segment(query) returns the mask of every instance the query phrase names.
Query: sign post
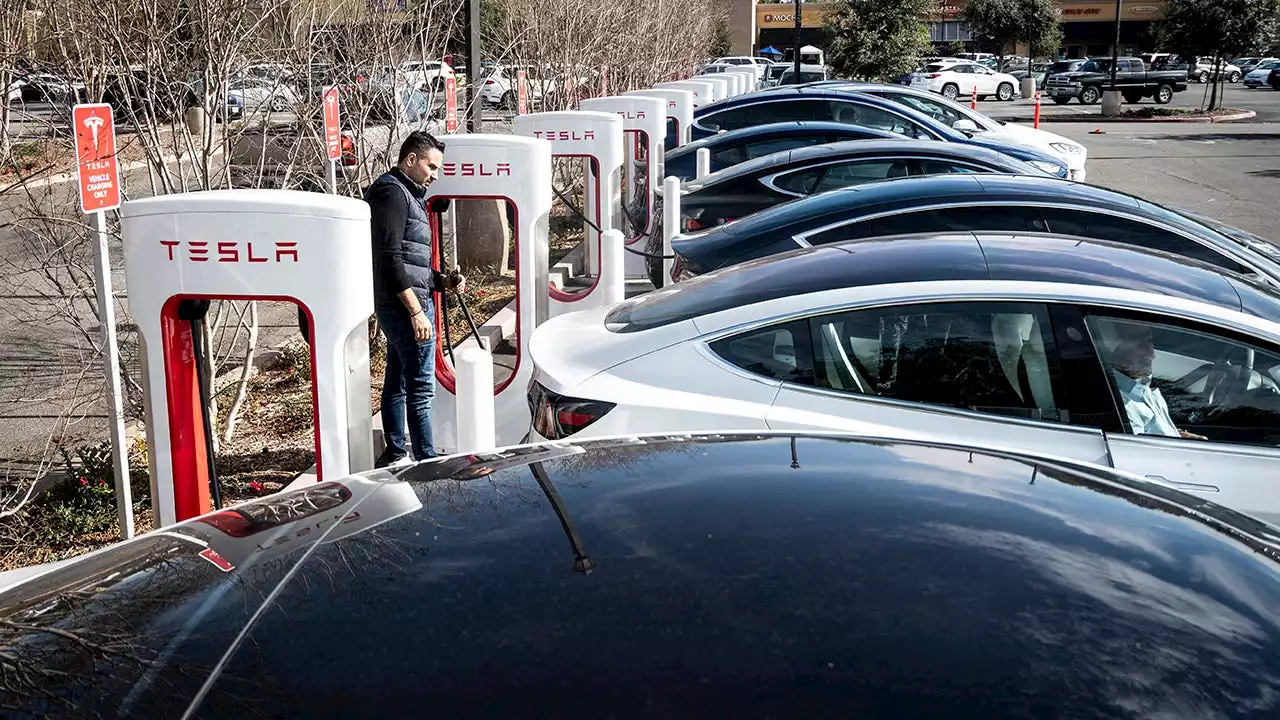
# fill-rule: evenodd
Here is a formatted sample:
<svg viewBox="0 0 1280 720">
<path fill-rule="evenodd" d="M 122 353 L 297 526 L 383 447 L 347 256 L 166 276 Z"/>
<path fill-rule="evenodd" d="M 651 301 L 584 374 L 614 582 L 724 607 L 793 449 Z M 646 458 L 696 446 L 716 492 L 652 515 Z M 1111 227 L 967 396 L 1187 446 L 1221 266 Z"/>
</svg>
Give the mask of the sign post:
<svg viewBox="0 0 1280 720">
<path fill-rule="evenodd" d="M 103 336 L 103 347 L 111 425 L 113 468 L 121 539 L 131 539 L 134 533 L 132 501 L 124 423 L 124 418 L 115 314 L 106 222 L 106 211 L 120 208 L 121 200 L 119 165 L 117 158 L 112 107 L 106 104 L 80 104 L 73 107 L 73 124 L 75 131 L 81 209 L 84 213 L 93 215 L 97 246 L 95 269 L 96 297 Z"/>
<path fill-rule="evenodd" d="M 334 86 L 326 87 L 323 93 L 323 116 L 325 139 L 329 162 L 328 167 L 328 178 L 332 193 L 337 194 L 336 164 L 341 158 L 341 137 L 339 111 L 339 99 L 338 88 Z"/>
<path fill-rule="evenodd" d="M 447 133 L 453 133 L 457 131 L 459 123 L 458 118 L 457 103 L 456 80 L 454 77 L 445 77 L 446 129 Z"/>
<path fill-rule="evenodd" d="M 528 109 L 527 104 L 527 76 L 525 70 L 517 70 L 517 114 L 523 115 L 527 113 Z"/>
</svg>

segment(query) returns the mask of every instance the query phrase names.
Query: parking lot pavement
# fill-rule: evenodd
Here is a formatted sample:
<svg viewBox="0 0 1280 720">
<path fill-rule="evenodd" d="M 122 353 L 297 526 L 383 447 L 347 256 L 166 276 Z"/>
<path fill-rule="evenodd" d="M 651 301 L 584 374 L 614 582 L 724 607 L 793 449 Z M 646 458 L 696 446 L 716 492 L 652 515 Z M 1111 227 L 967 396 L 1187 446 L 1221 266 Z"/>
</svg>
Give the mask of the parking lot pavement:
<svg viewBox="0 0 1280 720">
<path fill-rule="evenodd" d="M 1280 160 L 1280 124 L 1254 123 L 1192 124 L 1151 123 L 1093 124 L 1049 122 L 1040 127 L 1078 141 L 1088 148 L 1088 182 L 1137 195 L 1162 205 L 1179 207 L 1204 213 L 1268 239 L 1280 241 Z M 1106 134 L 1091 134 L 1098 128 Z"/>
<path fill-rule="evenodd" d="M 1249 89 L 1240 84 L 1225 84 L 1220 105 L 1224 107 L 1237 108 L 1254 111 L 1257 115 L 1253 122 L 1280 122 L 1280 91 L 1274 91 L 1269 88 Z M 993 100 L 978 103 L 978 110 L 994 118 L 1021 122 L 1031 120 L 1034 113 L 1034 100 L 1029 98 L 1003 103 Z M 1137 104 L 1125 104 L 1123 108 L 1163 107 L 1181 109 L 1198 109 L 1206 102 L 1209 85 L 1191 83 L 1186 91 L 1175 94 L 1173 101 L 1165 106 L 1158 105 L 1148 98 Z M 1042 119 L 1063 116 L 1096 115 L 1101 119 L 1101 103 L 1086 107 L 1075 100 L 1066 105 L 1057 105 L 1044 94 L 1042 100 Z"/>
</svg>

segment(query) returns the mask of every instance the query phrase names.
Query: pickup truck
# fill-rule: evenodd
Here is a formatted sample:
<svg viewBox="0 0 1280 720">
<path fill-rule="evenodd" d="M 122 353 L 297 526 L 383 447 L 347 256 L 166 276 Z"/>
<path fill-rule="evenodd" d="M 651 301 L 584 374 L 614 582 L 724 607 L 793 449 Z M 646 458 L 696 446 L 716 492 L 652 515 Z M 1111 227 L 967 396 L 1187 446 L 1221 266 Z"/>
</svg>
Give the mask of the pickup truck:
<svg viewBox="0 0 1280 720">
<path fill-rule="evenodd" d="M 296 189 L 329 193 L 327 177 L 328 161 L 318 110 L 315 117 L 303 117 L 293 114 L 275 114 L 250 126 L 233 130 L 227 160 L 232 187 Z M 414 130 L 425 129 L 438 134 L 442 129 L 434 119 L 442 114 L 443 98 L 434 104 L 420 92 L 408 91 L 397 105 L 388 100 L 389 93 L 379 93 L 378 102 L 370 104 L 366 93 L 340 94 L 341 140 L 342 158 L 335 164 L 339 194 L 359 195 L 364 187 L 393 164 L 403 139 Z"/>
<path fill-rule="evenodd" d="M 1116 85 L 1127 103 L 1136 103 L 1146 97 L 1153 98 L 1157 104 L 1166 104 L 1171 101 L 1175 92 L 1185 91 L 1188 87 L 1187 74 L 1181 70 L 1156 71 L 1148 70 L 1140 57 L 1120 57 L 1117 62 Z M 1078 70 L 1050 75 L 1045 84 L 1045 91 L 1056 104 L 1066 104 L 1073 98 L 1078 98 L 1082 104 L 1095 104 L 1101 99 L 1103 91 L 1110 88 L 1111 78 L 1111 58 L 1094 58 L 1083 64 Z"/>
</svg>

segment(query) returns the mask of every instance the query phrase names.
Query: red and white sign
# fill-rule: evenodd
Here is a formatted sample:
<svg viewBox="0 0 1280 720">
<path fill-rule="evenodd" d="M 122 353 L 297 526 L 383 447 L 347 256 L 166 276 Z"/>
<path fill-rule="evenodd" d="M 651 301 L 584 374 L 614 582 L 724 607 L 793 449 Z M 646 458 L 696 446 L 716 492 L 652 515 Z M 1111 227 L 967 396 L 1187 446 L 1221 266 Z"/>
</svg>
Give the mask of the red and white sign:
<svg viewBox="0 0 1280 720">
<path fill-rule="evenodd" d="M 339 109 L 339 96 L 337 87 L 327 87 L 323 93 L 323 114 L 325 141 L 329 159 L 336 161 L 341 160 L 341 139 Z"/>
<path fill-rule="evenodd" d="M 106 104 L 80 104 L 73 107 L 73 123 L 75 130 L 81 209 L 85 214 L 119 208 L 121 202 L 119 164 L 117 158 L 112 108 Z"/>
<path fill-rule="evenodd" d="M 527 76 L 525 70 L 517 70 L 517 101 L 518 103 L 517 112 L 522 115 L 527 113 Z"/>
<path fill-rule="evenodd" d="M 456 80 L 452 77 L 445 77 L 445 84 L 446 124 L 446 132 L 451 133 L 456 132 L 459 127 L 457 101 Z"/>
<path fill-rule="evenodd" d="M 600 67 L 601 87 L 601 96 L 608 96 L 608 67 L 603 65 Z"/>
</svg>

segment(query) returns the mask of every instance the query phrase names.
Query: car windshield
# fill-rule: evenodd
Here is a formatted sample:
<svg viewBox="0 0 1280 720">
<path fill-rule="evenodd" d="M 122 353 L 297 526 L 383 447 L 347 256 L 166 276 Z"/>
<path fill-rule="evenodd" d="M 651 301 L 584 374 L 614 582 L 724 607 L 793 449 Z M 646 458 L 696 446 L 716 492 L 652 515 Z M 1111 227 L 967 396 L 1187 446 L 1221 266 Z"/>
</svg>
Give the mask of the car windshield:
<svg viewBox="0 0 1280 720">
<path fill-rule="evenodd" d="M 1257 69 L 1262 70 L 1269 70 L 1273 69 L 1280 68 L 1280 61 L 1273 61 L 1259 65 Z"/>
<path fill-rule="evenodd" d="M 1069 72 L 1078 64 L 1074 62 L 1054 62 L 1049 68 L 1049 72 L 1054 73 Z"/>
<path fill-rule="evenodd" d="M 941 72 L 950 65 L 939 63 L 929 65 L 924 68 L 925 72 L 934 73 Z"/>
<path fill-rule="evenodd" d="M 1235 227 L 1227 225 L 1209 216 L 1196 212 L 1184 209 L 1170 208 L 1179 215 L 1206 226 L 1220 234 L 1254 252 L 1265 257 L 1273 262 L 1280 262 L 1280 245 Z"/>
</svg>

